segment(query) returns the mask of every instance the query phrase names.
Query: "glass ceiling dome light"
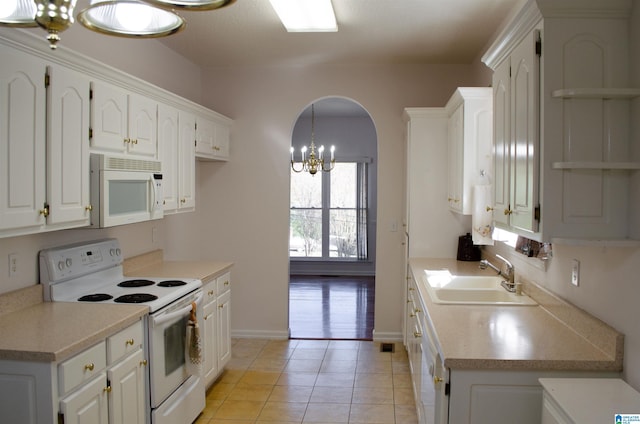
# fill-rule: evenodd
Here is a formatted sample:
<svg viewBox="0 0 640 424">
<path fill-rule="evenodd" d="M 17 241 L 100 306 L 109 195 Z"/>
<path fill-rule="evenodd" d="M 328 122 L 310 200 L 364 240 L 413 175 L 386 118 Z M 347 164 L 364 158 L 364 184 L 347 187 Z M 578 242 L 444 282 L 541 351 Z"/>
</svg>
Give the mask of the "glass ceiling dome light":
<svg viewBox="0 0 640 424">
<path fill-rule="evenodd" d="M 237 0 L 142 0 L 148 3 L 165 8 L 175 9 L 196 10 L 212 10 L 222 8 L 235 2 Z"/>
<path fill-rule="evenodd" d="M 32 0 L 2 0 L 0 3 L 0 23 L 6 26 L 23 27 L 34 27 L 38 25 L 35 20 L 36 10 L 36 3 Z"/>
<path fill-rule="evenodd" d="M 172 12 L 140 1 L 132 0 L 92 0 L 90 6 L 78 13 L 78 19 L 82 25 L 91 30 L 104 34 L 136 38 L 153 38 L 167 36 L 175 33 L 184 28 L 185 22 L 183 18 Z"/>
</svg>

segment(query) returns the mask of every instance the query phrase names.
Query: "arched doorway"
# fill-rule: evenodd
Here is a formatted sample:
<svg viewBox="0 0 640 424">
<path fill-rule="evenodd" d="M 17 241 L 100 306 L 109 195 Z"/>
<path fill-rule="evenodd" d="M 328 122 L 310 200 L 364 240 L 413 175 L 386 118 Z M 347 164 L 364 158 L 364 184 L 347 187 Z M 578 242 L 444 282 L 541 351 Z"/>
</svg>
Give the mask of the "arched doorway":
<svg viewBox="0 0 640 424">
<path fill-rule="evenodd" d="M 326 97 L 308 105 L 300 114 L 294 126 L 291 145 L 294 149 L 295 170 L 299 170 L 302 147 L 311 145 L 312 131 L 316 148 L 335 146 L 335 167 L 329 172 L 308 173 L 291 171 L 290 214 L 290 243 L 289 326 L 291 338 L 340 339 L 372 339 L 375 292 L 375 263 L 377 192 L 377 137 L 374 123 L 368 112 L 355 101 L 341 97 Z"/>
</svg>

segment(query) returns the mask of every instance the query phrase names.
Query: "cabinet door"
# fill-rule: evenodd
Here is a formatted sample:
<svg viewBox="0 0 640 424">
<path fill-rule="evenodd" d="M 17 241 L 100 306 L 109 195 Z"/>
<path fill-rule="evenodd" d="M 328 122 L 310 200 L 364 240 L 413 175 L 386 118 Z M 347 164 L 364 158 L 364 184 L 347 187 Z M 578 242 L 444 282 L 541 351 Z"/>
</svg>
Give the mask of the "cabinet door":
<svg viewBox="0 0 640 424">
<path fill-rule="evenodd" d="M 215 131 L 215 139 L 213 148 L 215 157 L 220 160 L 228 160 L 229 156 L 230 144 L 230 132 L 229 128 L 223 125 L 217 124 Z"/>
<path fill-rule="evenodd" d="M 113 424 L 137 424 L 146 422 L 145 412 L 146 410 L 145 381 L 144 377 L 147 369 L 146 362 L 144 359 L 143 351 L 140 349 L 107 371 L 107 376 L 111 390 L 109 394 L 109 421 Z"/>
<path fill-rule="evenodd" d="M 45 197 L 45 125 L 46 93 L 44 79 L 46 66 L 44 62 L 36 58 L 18 53 L 8 47 L 0 46 L 0 53 L 2 57 L 0 64 L 0 176 L 0 230 L 45 225 L 45 216 L 39 212 L 44 209 Z"/>
<path fill-rule="evenodd" d="M 218 361 L 217 324 L 216 320 L 217 314 L 217 303 L 215 300 L 208 303 L 203 307 L 203 337 L 204 341 L 203 358 L 203 371 L 205 382 L 207 386 L 213 382 L 218 373 Z"/>
<path fill-rule="evenodd" d="M 463 190 L 462 186 L 463 180 L 463 150 L 464 136 L 463 132 L 464 116 L 464 105 L 460 105 L 451 115 L 448 122 L 448 146 L 449 168 L 448 191 L 448 198 L 449 208 L 454 211 L 459 213 L 463 213 Z"/>
<path fill-rule="evenodd" d="M 106 375 L 103 371 L 97 377 L 81 387 L 76 391 L 67 397 L 60 401 L 60 413 L 64 415 L 64 424 L 108 424 L 108 411 L 107 400 Z"/>
<path fill-rule="evenodd" d="M 510 121 L 511 117 L 510 112 L 510 62 L 508 58 L 495 69 L 493 77 L 494 119 L 494 204 L 493 219 L 498 226 L 504 227 L 508 227 L 509 223 L 510 197 Z"/>
<path fill-rule="evenodd" d="M 127 122 L 128 118 L 127 113 L 127 93 L 123 90 L 103 82 L 93 81 L 92 85 L 91 120 L 92 134 L 91 143 L 91 147 L 100 150 L 104 150 L 112 152 L 123 153 L 127 151 Z"/>
<path fill-rule="evenodd" d="M 169 106 L 161 104 L 158 107 L 158 146 L 159 158 L 162 163 L 164 206 L 164 211 L 175 211 L 178 206 L 178 189 L 179 179 L 178 169 L 179 143 L 178 110 Z"/>
<path fill-rule="evenodd" d="M 49 140 L 47 147 L 47 198 L 51 212 L 47 220 L 48 224 L 69 223 L 64 227 L 88 225 L 90 216 L 89 183 L 89 148 L 88 144 L 90 103 L 89 97 L 90 89 L 90 80 L 82 74 L 60 66 L 53 66 L 49 68 L 50 81 L 48 99 Z"/>
<path fill-rule="evenodd" d="M 197 143 L 195 149 L 195 154 L 202 154 L 209 157 L 212 153 L 215 137 L 215 128 L 213 122 L 203 119 L 197 119 Z"/>
<path fill-rule="evenodd" d="M 228 363 L 231 358 L 231 345 L 230 322 L 231 315 L 230 304 L 230 299 L 231 293 L 228 291 L 218 297 L 217 301 L 218 315 L 218 327 L 217 325 L 218 332 L 217 336 L 218 348 L 218 366 L 220 370 L 222 368 Z"/>
<path fill-rule="evenodd" d="M 539 167 L 538 163 L 539 151 L 539 59 L 536 53 L 536 43 L 538 39 L 538 31 L 533 31 L 515 48 L 511 55 L 511 135 L 512 145 L 510 171 L 511 192 L 510 207 L 510 225 L 515 228 L 536 233 L 538 229 L 538 222 L 535 215 L 535 210 L 538 204 Z"/>
<path fill-rule="evenodd" d="M 128 146 L 129 152 L 139 155 L 157 157 L 157 102 L 148 98 L 135 94 L 129 94 L 128 112 L 128 135 L 129 141 Z"/>
<path fill-rule="evenodd" d="M 179 176 L 179 203 L 178 207 L 181 209 L 191 209 L 195 208 L 195 158 L 196 124 L 195 117 L 188 113 L 180 111 L 179 116 L 179 150 L 178 154 L 179 162 L 178 166 Z"/>
</svg>

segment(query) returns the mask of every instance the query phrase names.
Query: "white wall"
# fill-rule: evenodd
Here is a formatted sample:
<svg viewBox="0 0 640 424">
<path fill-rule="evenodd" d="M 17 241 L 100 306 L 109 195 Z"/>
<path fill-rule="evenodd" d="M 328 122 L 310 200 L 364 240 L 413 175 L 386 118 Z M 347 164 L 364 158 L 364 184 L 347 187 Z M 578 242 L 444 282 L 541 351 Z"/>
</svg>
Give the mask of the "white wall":
<svg viewBox="0 0 640 424">
<path fill-rule="evenodd" d="M 401 111 L 408 106 L 443 106 L 457 86 L 477 84 L 470 66 L 462 65 L 442 66 L 337 66 L 306 68 L 220 68 L 204 72 L 205 105 L 234 119 L 230 163 L 199 163 L 197 211 L 201 246 L 190 246 L 190 251 L 206 257 L 233 260 L 236 264 L 233 270 L 233 288 L 232 329 L 235 333 L 279 337 L 288 335 L 288 260 L 289 150 L 293 126 L 300 112 L 313 100 L 327 96 L 344 96 L 359 102 L 370 114 L 375 124 L 378 138 L 378 200 L 375 335 L 381 338 L 400 337 L 402 312 L 403 254 L 401 223 L 404 215 L 404 128 Z M 191 217 L 185 215 L 167 223 L 169 233 L 195 224 Z M 168 256 L 184 255 L 186 248 L 179 243 L 166 246 Z M 391 226 L 397 223 L 400 230 L 392 233 Z"/>
</svg>

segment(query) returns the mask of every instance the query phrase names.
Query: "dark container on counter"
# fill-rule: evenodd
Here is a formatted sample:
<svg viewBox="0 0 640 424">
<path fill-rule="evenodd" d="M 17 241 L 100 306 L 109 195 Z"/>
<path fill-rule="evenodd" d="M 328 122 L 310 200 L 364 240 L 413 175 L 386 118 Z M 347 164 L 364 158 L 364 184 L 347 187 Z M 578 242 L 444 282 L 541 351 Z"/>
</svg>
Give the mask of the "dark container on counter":
<svg viewBox="0 0 640 424">
<path fill-rule="evenodd" d="M 467 234 L 459 237 L 457 255 L 457 260 L 462 261 L 480 261 L 481 257 L 481 254 L 479 246 L 474 245 L 471 234 L 467 232 Z"/>
</svg>

